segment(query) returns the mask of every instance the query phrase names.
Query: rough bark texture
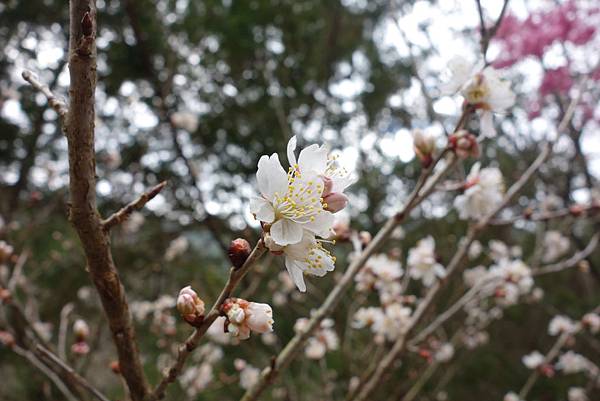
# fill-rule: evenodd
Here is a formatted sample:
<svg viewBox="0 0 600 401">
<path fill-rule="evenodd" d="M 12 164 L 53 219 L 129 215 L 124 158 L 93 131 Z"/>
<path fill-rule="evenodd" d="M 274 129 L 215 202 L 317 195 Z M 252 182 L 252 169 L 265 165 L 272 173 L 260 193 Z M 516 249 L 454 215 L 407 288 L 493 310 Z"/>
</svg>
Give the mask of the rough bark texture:
<svg viewBox="0 0 600 401">
<path fill-rule="evenodd" d="M 69 65 L 71 85 L 69 91 L 69 110 L 66 122 L 66 129 L 68 142 L 70 185 L 70 219 L 78 234 L 85 252 L 89 272 L 101 299 L 117 349 L 121 372 L 128 386 L 133 401 L 143 400 L 148 392 L 148 386 L 144 376 L 125 293 L 112 258 L 109 235 L 103 228 L 101 219 L 96 209 L 95 182 L 94 124 L 95 117 L 94 98 L 96 83 L 96 48 L 95 43 L 96 21 L 96 9 L 94 0 L 71 0 L 70 5 L 70 26 Z"/>
</svg>

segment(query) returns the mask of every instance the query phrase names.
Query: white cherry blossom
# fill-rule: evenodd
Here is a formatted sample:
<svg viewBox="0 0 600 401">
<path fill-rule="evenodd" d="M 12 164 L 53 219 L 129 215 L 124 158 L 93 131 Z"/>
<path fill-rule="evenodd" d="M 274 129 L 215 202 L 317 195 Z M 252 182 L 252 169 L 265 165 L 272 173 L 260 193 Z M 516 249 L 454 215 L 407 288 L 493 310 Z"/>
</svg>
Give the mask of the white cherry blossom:
<svg viewBox="0 0 600 401">
<path fill-rule="evenodd" d="M 529 369 L 535 369 L 539 367 L 544 361 L 545 357 L 538 351 L 534 351 L 529 354 L 523 356 L 522 359 L 523 364 Z"/>
<path fill-rule="evenodd" d="M 439 278 L 445 277 L 446 273 L 444 267 L 437 262 L 435 255 L 435 242 L 433 237 L 429 236 L 418 241 L 417 245 L 409 251 L 407 263 L 410 276 L 414 279 L 422 281 L 423 285 L 429 287 Z"/>
<path fill-rule="evenodd" d="M 482 135 L 488 137 L 492 137 L 496 135 L 496 131 L 493 123 L 493 113 L 500 113 L 513 106 L 516 99 L 515 95 L 510 88 L 510 83 L 502 79 L 498 71 L 491 67 L 487 67 L 482 70 L 462 57 L 456 56 L 448 63 L 451 76 L 449 82 L 443 87 L 442 91 L 446 94 L 461 93 L 467 103 L 475 107 L 480 112 L 480 126 Z"/>
<path fill-rule="evenodd" d="M 455 198 L 454 205 L 458 211 L 460 219 L 481 219 L 493 211 L 499 205 L 503 198 L 504 186 L 501 172 L 496 168 L 480 168 L 480 164 L 476 163 L 472 168 L 467 178 L 465 192 Z"/>
<path fill-rule="evenodd" d="M 288 272 L 293 281 L 301 292 L 306 292 L 306 285 L 304 279 L 304 275 L 311 275 L 321 277 L 325 276 L 329 271 L 333 271 L 335 267 L 335 258 L 322 244 L 324 240 L 317 239 L 314 235 L 308 231 L 304 231 L 302 239 L 297 243 L 284 246 L 280 246 L 274 241 L 270 235 L 265 236 L 265 245 L 273 252 L 285 255 L 285 265 Z"/>
</svg>

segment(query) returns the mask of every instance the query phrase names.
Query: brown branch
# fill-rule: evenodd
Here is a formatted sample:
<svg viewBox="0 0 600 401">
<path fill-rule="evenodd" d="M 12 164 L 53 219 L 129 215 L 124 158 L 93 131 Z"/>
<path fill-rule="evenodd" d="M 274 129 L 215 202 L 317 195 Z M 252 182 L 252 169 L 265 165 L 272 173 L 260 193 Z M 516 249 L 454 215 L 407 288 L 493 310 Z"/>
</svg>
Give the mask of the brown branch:
<svg viewBox="0 0 600 401">
<path fill-rule="evenodd" d="M 261 256 L 267 251 L 261 239 L 255 247 L 244 263 L 239 269 L 231 268 L 228 280 L 220 294 L 200 326 L 195 329 L 185 342 L 178 347 L 177 358 L 175 362 L 169 367 L 160 383 L 156 387 L 152 393 L 150 399 L 157 400 L 164 398 L 166 389 L 169 384 L 174 382 L 181 372 L 188 357 L 197 346 L 201 338 L 216 319 L 221 314 L 220 309 L 224 301 L 229 298 L 236 286 Z"/>
<path fill-rule="evenodd" d="M 94 97 L 96 85 L 96 47 L 95 43 L 96 21 L 95 0 L 71 0 L 70 6 L 69 70 L 70 74 L 69 111 L 66 120 L 66 128 L 68 145 L 69 167 L 70 210 L 69 218 L 76 230 L 86 256 L 89 273 L 98 292 L 110 327 L 117 350 L 121 372 L 128 386 L 133 401 L 142 401 L 148 393 L 148 386 L 144 375 L 137 345 L 135 341 L 135 333 L 124 289 L 113 261 L 108 233 L 104 229 L 100 216 L 97 210 L 95 190 L 96 184 L 95 173 L 94 128 L 95 112 Z"/>
<path fill-rule="evenodd" d="M 68 113 L 68 109 L 66 103 L 55 95 L 48 86 L 40 81 L 36 74 L 28 70 L 24 70 L 22 73 L 22 77 L 35 89 L 43 94 L 47 99 L 49 106 L 56 111 L 59 116 L 62 123 L 63 123 Z"/>
<path fill-rule="evenodd" d="M 50 351 L 39 344 L 36 347 L 36 352 L 45 360 L 61 369 L 65 375 L 67 375 L 70 379 L 89 392 L 96 398 L 101 401 L 109 401 L 109 399 L 97 389 L 89 383 L 86 379 L 81 376 L 71 367 Z"/>
<path fill-rule="evenodd" d="M 118 211 L 113 214 L 102 222 L 103 229 L 107 231 L 127 220 L 134 211 L 142 209 L 147 203 L 160 193 L 161 190 L 167 185 L 167 181 L 163 181 L 141 195 L 134 201 L 133 201 Z"/>
<path fill-rule="evenodd" d="M 58 376 L 35 356 L 33 353 L 26 349 L 20 347 L 16 345 L 11 347 L 12 351 L 24 358 L 33 366 L 37 369 L 52 381 L 59 391 L 64 395 L 67 400 L 72 401 L 78 401 L 77 397 L 75 397 L 72 393 Z"/>
<path fill-rule="evenodd" d="M 577 218 L 582 217 L 586 217 L 592 215 L 600 210 L 600 205 L 596 204 L 584 205 L 578 205 L 553 211 L 543 212 L 538 212 L 534 213 L 529 210 L 525 210 L 521 215 L 517 215 L 506 219 L 494 219 L 490 221 L 490 225 L 511 225 L 520 220 L 545 222 L 546 221 L 558 219 L 569 216 Z"/>
</svg>

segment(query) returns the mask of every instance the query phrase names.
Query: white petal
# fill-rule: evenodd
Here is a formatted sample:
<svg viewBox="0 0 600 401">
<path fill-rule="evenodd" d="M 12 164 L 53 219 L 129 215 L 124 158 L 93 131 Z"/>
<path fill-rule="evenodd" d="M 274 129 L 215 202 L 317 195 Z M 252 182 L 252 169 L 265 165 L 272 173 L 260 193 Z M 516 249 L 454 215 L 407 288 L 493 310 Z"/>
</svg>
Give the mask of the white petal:
<svg viewBox="0 0 600 401">
<path fill-rule="evenodd" d="M 302 225 L 305 229 L 310 231 L 323 238 L 328 238 L 331 234 L 332 229 L 335 217 L 331 212 L 323 211 L 315 216 L 314 221 L 310 221 Z"/>
<path fill-rule="evenodd" d="M 291 244 L 295 244 L 301 241 L 303 236 L 303 230 L 301 225 L 293 221 L 286 219 L 282 219 L 277 221 L 271 226 L 270 233 L 274 241 L 279 245 L 283 246 Z"/>
<path fill-rule="evenodd" d="M 259 221 L 263 221 L 269 223 L 273 221 L 275 215 L 273 206 L 270 202 L 261 197 L 254 197 L 250 199 L 250 212 L 254 214 Z"/>
<path fill-rule="evenodd" d="M 305 148 L 301 151 L 299 156 L 298 163 L 301 173 L 312 171 L 318 174 L 324 174 L 327 167 L 327 158 L 328 152 L 325 146 L 319 147 L 316 143 Z"/>
<path fill-rule="evenodd" d="M 492 138 L 497 135 L 494 125 L 492 112 L 488 111 L 484 111 L 480 117 L 480 126 L 481 132 L 484 137 Z"/>
<path fill-rule="evenodd" d="M 454 56 L 448 63 L 448 67 L 450 71 L 451 75 L 450 81 L 443 85 L 442 84 L 441 90 L 443 94 L 447 95 L 456 93 L 471 77 L 473 74 L 473 65 L 465 59 L 459 56 Z"/>
<path fill-rule="evenodd" d="M 274 198 L 275 193 L 279 193 L 282 197 L 287 191 L 288 179 L 286 171 L 282 167 L 277 154 L 274 153 L 271 157 L 264 155 L 261 157 L 258 163 L 258 170 L 256 174 L 259 189 L 261 193 L 266 199 L 271 200 Z"/>
<path fill-rule="evenodd" d="M 290 276 L 296 285 L 298 289 L 302 292 L 306 292 L 306 285 L 304 281 L 303 271 L 296 265 L 295 261 L 289 258 L 286 258 L 285 261 L 286 268 Z"/>
<path fill-rule="evenodd" d="M 297 140 L 296 136 L 293 136 L 289 141 L 287 147 L 287 154 L 289 165 L 292 167 L 297 163 L 295 155 L 295 150 L 297 146 Z"/>
</svg>

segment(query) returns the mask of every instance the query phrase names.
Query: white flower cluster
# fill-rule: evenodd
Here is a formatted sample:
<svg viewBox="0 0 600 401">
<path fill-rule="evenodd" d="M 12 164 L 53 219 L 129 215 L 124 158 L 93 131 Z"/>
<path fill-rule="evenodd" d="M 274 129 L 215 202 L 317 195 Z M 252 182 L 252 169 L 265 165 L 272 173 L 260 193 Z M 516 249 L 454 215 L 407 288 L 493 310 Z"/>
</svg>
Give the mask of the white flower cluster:
<svg viewBox="0 0 600 401">
<path fill-rule="evenodd" d="M 402 290 L 401 285 L 399 280 L 402 276 L 403 270 L 399 261 L 392 259 L 384 254 L 378 254 L 371 257 L 355 277 L 356 287 L 357 290 L 363 292 L 375 289 L 379 292 L 381 303 L 386 304 L 401 294 Z"/>
<path fill-rule="evenodd" d="M 557 231 L 547 231 L 545 234 L 543 244 L 544 250 L 544 254 L 542 260 L 546 263 L 552 262 L 556 260 L 563 255 L 569 250 L 570 244 L 570 240 Z"/>
<path fill-rule="evenodd" d="M 572 334 L 578 331 L 578 326 L 573 320 L 566 316 L 562 315 L 556 315 L 550 322 L 548 328 L 548 334 L 552 336 L 556 336 L 565 333 Z"/>
<path fill-rule="evenodd" d="M 317 360 L 321 359 L 325 356 L 326 352 L 337 350 L 339 346 L 339 339 L 337 334 L 334 329 L 334 321 L 328 318 L 321 321 L 320 326 L 314 331 L 312 336 L 308 340 L 305 347 L 305 356 L 310 359 Z M 299 318 L 294 325 L 294 331 L 297 333 L 301 333 L 306 331 L 310 320 L 306 318 Z"/>
<path fill-rule="evenodd" d="M 251 302 L 238 298 L 228 298 L 223 304 L 222 309 L 227 320 L 227 331 L 236 337 L 242 340 L 249 338 L 251 330 L 258 333 L 266 333 L 272 331 L 273 319 L 272 309 L 268 304 Z"/>
<path fill-rule="evenodd" d="M 386 340 L 393 341 L 407 329 L 410 323 L 411 315 L 411 309 L 399 303 L 393 303 L 382 307 L 365 307 L 358 309 L 354 316 L 352 326 L 357 329 L 366 327 L 370 327 L 371 331 L 376 335 L 375 341 L 381 343 Z"/>
<path fill-rule="evenodd" d="M 285 255 L 286 268 L 300 291 L 306 291 L 303 274 L 322 276 L 334 269 L 335 257 L 322 246 L 323 240 L 316 237 L 327 238 L 333 235 L 334 213 L 344 209 L 348 200 L 343 191 L 355 181 L 348 171 L 340 166 L 335 157 L 330 156 L 326 147 L 313 144 L 302 150 L 296 160 L 295 152 L 297 140 L 295 136 L 288 142 L 287 155 L 290 166 L 287 172 L 281 165 L 278 155 L 262 156 L 258 163 L 257 179 L 260 196 L 251 199 L 250 210 L 258 220 L 262 222 L 265 233 L 265 244 L 272 252 Z"/>
</svg>

